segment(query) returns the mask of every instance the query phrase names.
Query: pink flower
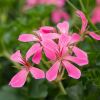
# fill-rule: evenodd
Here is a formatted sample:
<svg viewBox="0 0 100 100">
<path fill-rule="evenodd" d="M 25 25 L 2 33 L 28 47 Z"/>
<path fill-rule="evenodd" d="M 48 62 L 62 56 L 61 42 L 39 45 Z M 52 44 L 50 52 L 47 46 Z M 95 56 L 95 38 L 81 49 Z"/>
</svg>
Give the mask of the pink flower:
<svg viewBox="0 0 100 100">
<path fill-rule="evenodd" d="M 62 20 L 66 20 L 66 21 L 70 19 L 68 18 L 70 18 L 68 14 L 61 9 L 57 9 L 53 11 L 52 14 L 52 21 L 55 23 L 57 23 L 61 21 Z"/>
<path fill-rule="evenodd" d="M 70 63 L 72 62 L 81 66 L 88 64 L 88 58 L 86 53 L 74 45 L 72 45 L 80 40 L 80 36 L 79 35 L 75 33 L 71 35 L 68 35 L 69 25 L 66 21 L 62 23 L 59 23 L 57 26 L 60 32 L 62 33 L 59 39 L 59 41 L 57 45 L 54 41 L 50 40 L 44 41 L 42 42 L 46 56 L 51 60 L 55 62 L 51 68 L 46 72 L 46 76 L 47 80 L 51 81 L 55 80 L 58 74 L 58 71 L 59 73 L 62 66 L 67 70 L 69 76 L 73 78 L 78 79 L 80 78 L 81 74 L 80 70 L 72 64 Z M 75 56 L 72 56 L 73 52 Z"/>
<path fill-rule="evenodd" d="M 28 6 L 35 6 L 37 4 L 37 0 L 27 0 L 26 3 Z"/>
<path fill-rule="evenodd" d="M 100 0 L 96 0 L 97 5 L 100 5 Z"/>
<path fill-rule="evenodd" d="M 37 30 L 35 35 L 31 34 L 21 34 L 18 39 L 19 41 L 26 42 L 32 42 L 33 41 L 38 43 L 32 45 L 32 47 L 28 50 L 27 55 L 29 55 L 25 58 L 27 59 L 31 57 L 33 55 L 35 56 L 32 57 L 32 61 L 37 64 L 39 64 L 42 57 L 42 52 L 43 46 L 42 48 L 41 42 L 48 39 L 55 39 L 59 37 L 59 34 L 53 33 L 48 33 L 54 30 L 54 28 L 53 27 L 45 26 L 46 27 L 41 27 L 39 31 L 38 32 Z M 36 51 L 38 52 L 34 52 L 34 50 Z"/>
<path fill-rule="evenodd" d="M 19 63 L 23 65 L 23 69 L 22 67 L 21 71 L 18 72 L 11 80 L 9 84 L 11 86 L 17 88 L 21 87 L 25 84 L 27 77 L 29 73 L 30 72 L 35 79 L 40 79 L 45 77 L 45 75 L 43 71 L 41 69 L 33 67 L 31 65 L 28 61 L 28 59 L 24 58 L 22 58 L 20 51 L 19 49 L 18 51 L 16 51 L 13 55 L 12 53 L 11 60 L 12 60 Z M 27 52 L 26 57 L 28 57 L 29 56 Z M 32 51 L 35 52 L 37 51 Z"/>
<path fill-rule="evenodd" d="M 92 17 L 91 19 L 94 24 L 99 23 L 100 23 L 100 6 L 98 6 L 93 10 Z"/>
<path fill-rule="evenodd" d="M 45 4 L 50 5 L 54 5 L 58 7 L 63 7 L 65 2 L 65 0 L 45 0 L 45 2 Z M 40 1 L 44 1 L 44 0 L 42 0 Z"/>
<path fill-rule="evenodd" d="M 88 22 L 83 12 L 82 12 L 78 10 L 77 12 L 76 12 L 79 17 L 81 18 L 82 22 L 82 27 L 80 33 L 81 34 L 85 33 L 92 37 L 93 38 L 97 40 L 100 40 L 100 35 L 97 35 L 96 33 L 88 31 L 86 31 L 86 29 Z"/>
<path fill-rule="evenodd" d="M 26 0 L 26 7 L 30 7 L 30 8 L 40 4 L 50 5 L 54 5 L 58 7 L 63 7 L 65 2 L 65 0 Z"/>
<path fill-rule="evenodd" d="M 23 10 L 27 10 L 31 8 L 36 6 L 38 4 L 37 0 L 26 0 L 26 3 L 23 9 Z"/>
</svg>

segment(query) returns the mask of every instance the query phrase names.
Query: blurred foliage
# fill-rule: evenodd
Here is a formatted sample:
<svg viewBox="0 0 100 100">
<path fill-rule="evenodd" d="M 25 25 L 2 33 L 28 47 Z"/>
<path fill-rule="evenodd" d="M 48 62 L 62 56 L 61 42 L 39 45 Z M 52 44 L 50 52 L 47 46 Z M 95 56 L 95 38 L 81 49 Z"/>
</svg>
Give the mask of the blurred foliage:
<svg viewBox="0 0 100 100">
<path fill-rule="evenodd" d="M 22 8 L 25 3 L 24 0 L 0 0 L 0 100 L 100 100 L 100 42 L 96 41 L 89 37 L 86 38 L 84 42 L 80 43 L 79 46 L 80 47 L 88 53 L 89 57 L 89 65 L 85 66 L 83 67 L 85 68 L 80 68 L 82 71 L 82 76 L 79 80 L 75 80 L 68 77 L 66 72 L 66 79 L 62 81 L 67 92 L 67 95 L 63 95 L 60 90 L 57 83 L 49 83 L 45 80 L 38 80 L 30 79 L 29 77 L 28 81 L 23 88 L 18 89 L 14 89 L 8 86 L 9 81 L 11 78 L 17 71 L 14 67 L 14 63 L 10 61 L 10 54 L 14 51 L 18 49 L 22 49 L 23 53 L 32 45 L 29 43 L 22 43 L 17 40 L 19 35 L 20 34 L 25 32 L 25 33 L 29 32 L 31 33 L 33 29 L 35 30 L 44 25 L 50 25 L 54 26 L 56 25 L 52 23 L 50 18 L 52 10 L 56 7 L 50 6 L 40 5 L 25 12 L 23 12 Z M 70 13 L 71 18 L 70 23 L 71 26 L 70 30 L 73 31 L 78 31 L 76 27 L 80 27 L 80 23 L 76 23 L 79 22 L 77 16 L 75 16 L 74 11 L 74 10 L 67 2 L 64 9 Z M 91 17 L 91 12 L 95 6 L 95 0 L 82 0 L 90 17 Z M 82 10 L 80 5 L 79 0 L 70 0 L 78 9 Z M 100 28 L 100 24 L 99 24 L 95 26 L 99 29 Z M 89 29 L 93 30 L 90 26 Z M 43 65 L 41 62 L 41 66 L 43 67 Z"/>
</svg>

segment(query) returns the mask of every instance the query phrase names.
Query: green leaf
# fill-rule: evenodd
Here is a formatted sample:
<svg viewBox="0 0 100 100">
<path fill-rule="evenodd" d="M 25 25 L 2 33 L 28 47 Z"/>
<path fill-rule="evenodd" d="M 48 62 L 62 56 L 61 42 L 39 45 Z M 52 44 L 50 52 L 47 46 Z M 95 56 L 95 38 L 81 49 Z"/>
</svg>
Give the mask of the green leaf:
<svg viewBox="0 0 100 100">
<path fill-rule="evenodd" d="M 48 94 L 46 82 L 45 84 L 44 80 L 34 80 L 32 84 L 33 85 L 31 89 L 32 89 L 31 94 L 32 97 L 35 98 L 45 98 L 47 95 Z"/>
<path fill-rule="evenodd" d="M 83 100 L 83 86 L 81 82 L 75 85 L 76 86 L 69 87 L 66 89 L 69 97 L 70 99 L 68 100 Z"/>
<path fill-rule="evenodd" d="M 0 88 L 0 100 L 23 100 L 19 98 L 17 94 L 16 96 L 16 90 L 12 88 L 11 88 L 8 86 L 4 86 L 4 88 L 3 86 L 1 90 Z"/>
<path fill-rule="evenodd" d="M 70 100 L 68 96 L 69 95 L 66 95 L 58 94 L 55 98 L 54 100 Z"/>
</svg>

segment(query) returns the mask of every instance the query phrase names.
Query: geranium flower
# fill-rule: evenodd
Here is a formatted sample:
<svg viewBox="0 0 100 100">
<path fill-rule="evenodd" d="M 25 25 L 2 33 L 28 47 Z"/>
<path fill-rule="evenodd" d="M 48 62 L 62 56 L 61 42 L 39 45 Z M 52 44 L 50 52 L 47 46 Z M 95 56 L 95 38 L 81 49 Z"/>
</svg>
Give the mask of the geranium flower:
<svg viewBox="0 0 100 100">
<path fill-rule="evenodd" d="M 100 23 L 100 5 L 98 6 L 93 10 L 92 14 L 92 18 L 91 19 L 94 24 L 99 23 Z"/>
<path fill-rule="evenodd" d="M 25 58 L 28 59 L 29 58 L 34 54 L 33 58 L 32 56 L 32 61 L 37 64 L 39 64 L 42 57 L 42 48 L 43 50 L 41 43 L 43 41 L 49 39 L 55 39 L 59 37 L 59 34 L 55 33 L 49 33 L 54 30 L 54 28 L 47 26 L 43 27 L 41 27 L 39 31 L 36 31 L 36 34 L 32 35 L 34 34 L 21 34 L 18 39 L 18 40 L 24 42 L 30 42 L 34 41 L 38 43 L 32 45 L 32 47 L 28 50 L 27 55 L 29 55 Z M 33 52 L 34 50 L 34 49 L 38 52 Z M 40 45 L 37 49 L 36 46 L 37 46 Z"/>
<path fill-rule="evenodd" d="M 68 21 L 70 17 L 67 12 L 66 12 L 61 9 L 57 9 L 52 12 L 52 17 L 51 18 L 54 23 L 57 23 L 61 21 L 61 20 L 65 20 Z"/>
<path fill-rule="evenodd" d="M 45 77 L 45 75 L 43 71 L 41 69 L 37 68 L 36 68 L 32 66 L 31 65 L 28 61 L 28 59 L 26 59 L 26 57 L 30 56 L 27 54 L 29 53 L 27 53 L 25 58 L 24 58 L 22 56 L 20 52 L 20 50 L 17 51 L 13 54 L 11 56 L 11 60 L 19 63 L 22 65 L 23 65 L 23 67 L 11 80 L 9 84 L 11 86 L 17 88 L 21 87 L 25 84 L 27 77 L 29 73 L 30 72 L 35 79 L 41 79 Z M 35 48 L 33 52 L 36 52 Z"/>
<path fill-rule="evenodd" d="M 77 15 L 81 18 L 82 22 L 82 27 L 80 33 L 81 34 L 85 33 L 92 37 L 93 38 L 97 40 L 100 40 L 100 35 L 98 35 L 95 33 L 90 31 L 86 31 L 86 29 L 88 22 L 83 12 L 82 12 L 78 10 L 77 12 L 76 10 Z"/>
<path fill-rule="evenodd" d="M 59 39 L 59 41 L 57 45 L 54 41 L 50 40 L 48 40 L 44 42 L 43 40 L 42 44 L 43 43 L 44 50 L 47 57 L 51 60 L 55 62 L 51 68 L 46 72 L 46 76 L 47 80 L 51 81 L 55 80 L 58 74 L 58 71 L 59 73 L 62 65 L 67 71 L 69 76 L 73 78 L 78 79 L 80 78 L 81 74 L 80 70 L 72 64 L 70 63 L 72 62 L 81 66 L 88 64 L 88 60 L 87 53 L 86 53 L 77 47 L 75 46 L 75 42 L 76 43 L 80 40 L 80 36 L 79 35 L 75 33 L 71 35 L 67 34 L 70 32 L 68 32 L 69 28 L 69 24 L 65 21 L 63 23 L 59 23 L 57 26 L 60 32 L 62 33 Z M 74 52 L 74 57 L 73 55 Z"/>
</svg>

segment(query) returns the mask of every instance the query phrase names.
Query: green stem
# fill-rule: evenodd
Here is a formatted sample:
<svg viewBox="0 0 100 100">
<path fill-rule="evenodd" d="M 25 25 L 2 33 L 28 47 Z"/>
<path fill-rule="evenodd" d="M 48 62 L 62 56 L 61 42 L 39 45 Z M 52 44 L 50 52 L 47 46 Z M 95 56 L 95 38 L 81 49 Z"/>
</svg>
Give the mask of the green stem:
<svg viewBox="0 0 100 100">
<path fill-rule="evenodd" d="M 46 68 L 49 68 L 50 63 L 46 62 L 45 59 L 42 59 L 42 61 L 46 66 Z"/>
<path fill-rule="evenodd" d="M 86 14 L 86 16 L 88 20 L 90 25 L 94 30 L 95 31 L 96 31 L 100 32 L 100 31 L 98 31 L 97 27 L 93 24 L 88 14 Z"/>
<path fill-rule="evenodd" d="M 79 0 L 82 10 L 85 14 L 87 19 L 88 19 L 88 21 L 90 25 L 93 29 L 95 31 L 99 30 L 97 28 L 92 22 L 86 10 L 85 11 L 85 7 L 82 1 L 83 0 Z"/>
<path fill-rule="evenodd" d="M 70 1 L 71 0 L 66 0 L 67 2 L 73 9 L 78 10 Z"/>
<path fill-rule="evenodd" d="M 66 95 L 67 94 L 66 90 L 65 90 L 63 85 L 61 81 L 59 83 L 58 81 L 59 87 L 60 89 L 63 94 Z"/>
<path fill-rule="evenodd" d="M 82 1 L 83 0 L 79 0 L 82 10 L 85 12 L 86 10 Z"/>
</svg>

